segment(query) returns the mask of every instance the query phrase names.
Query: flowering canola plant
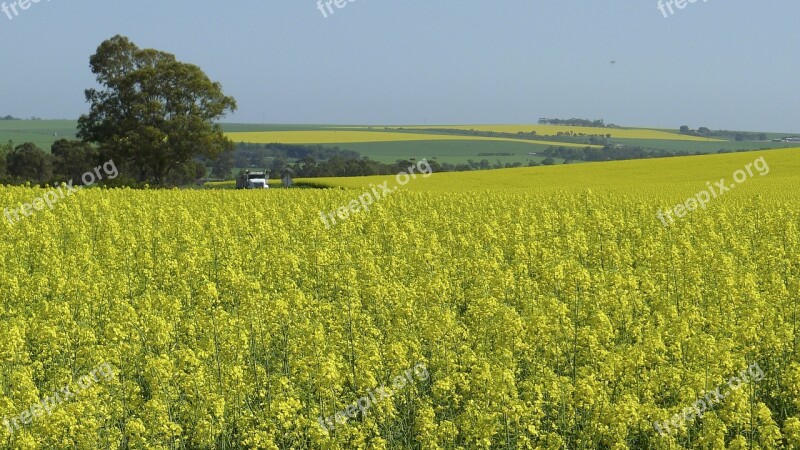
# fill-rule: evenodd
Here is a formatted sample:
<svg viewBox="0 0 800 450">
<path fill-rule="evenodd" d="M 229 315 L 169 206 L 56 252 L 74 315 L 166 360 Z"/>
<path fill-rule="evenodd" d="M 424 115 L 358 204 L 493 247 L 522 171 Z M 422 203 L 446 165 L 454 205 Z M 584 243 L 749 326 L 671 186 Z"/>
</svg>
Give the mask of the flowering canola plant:
<svg viewBox="0 0 800 450">
<path fill-rule="evenodd" d="M 696 186 L 740 163 L 728 155 L 628 163 L 628 184 L 615 180 L 618 163 L 564 167 L 556 178 L 574 177 L 575 188 L 545 185 L 546 172 L 486 172 L 488 178 L 506 174 L 523 184 L 476 190 L 466 181 L 463 189 L 405 188 L 328 231 L 317 215 L 347 202 L 362 189 L 279 189 L 266 191 L 90 189 L 16 224 L 0 223 L 0 417 L 14 417 L 104 362 L 114 368 L 113 374 L 41 418 L 11 432 L 0 426 L 0 449 L 101 448 L 358 449 L 711 448 L 797 448 L 800 444 L 800 362 L 798 332 L 800 305 L 800 219 L 796 150 L 739 155 L 745 161 L 764 155 L 773 170 L 666 229 L 654 212 L 697 190 Z M 674 416 L 754 362 L 764 376 L 737 389 L 696 420 L 681 421 L 672 433 L 659 433 L 652 424 Z M 321 427 L 319 420 L 350 409 L 354 400 L 422 363 L 428 374 L 335 427 Z M 39 188 L 1 187 L 0 204 L 13 205 L 41 195 Z M 592 172 L 593 186 L 582 186 L 586 171 Z M 438 173 L 418 185 L 436 186 Z"/>
</svg>

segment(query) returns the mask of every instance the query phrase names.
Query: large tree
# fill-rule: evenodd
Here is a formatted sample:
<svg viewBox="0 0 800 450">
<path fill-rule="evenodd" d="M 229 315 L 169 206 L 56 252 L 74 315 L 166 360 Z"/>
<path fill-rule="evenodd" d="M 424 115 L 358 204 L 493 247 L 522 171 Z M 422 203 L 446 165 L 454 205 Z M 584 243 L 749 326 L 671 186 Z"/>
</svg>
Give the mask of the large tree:
<svg viewBox="0 0 800 450">
<path fill-rule="evenodd" d="M 102 89 L 89 89 L 85 91 L 87 101 L 91 103 L 91 112 L 79 118 L 79 137 L 86 142 L 98 144 L 102 152 L 114 159 L 115 163 L 135 170 L 137 174 L 131 174 L 140 181 L 150 180 L 158 184 L 163 184 L 168 174 L 174 169 L 201 155 L 213 159 L 224 150 L 233 148 L 233 144 L 214 121 L 237 109 L 233 97 L 224 96 L 220 83 L 211 81 L 199 67 L 177 61 L 174 55 L 153 49 L 140 49 L 127 38 L 118 35 L 102 43 L 90 60 L 90 67 Z"/>
</svg>

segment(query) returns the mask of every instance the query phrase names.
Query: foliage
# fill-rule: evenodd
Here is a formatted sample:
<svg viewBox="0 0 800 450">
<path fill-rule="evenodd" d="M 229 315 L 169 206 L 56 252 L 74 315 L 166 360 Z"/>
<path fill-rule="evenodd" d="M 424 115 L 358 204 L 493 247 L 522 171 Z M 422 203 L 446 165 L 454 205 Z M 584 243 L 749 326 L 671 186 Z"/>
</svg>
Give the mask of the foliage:
<svg viewBox="0 0 800 450">
<path fill-rule="evenodd" d="M 208 172 L 207 168 L 202 162 L 191 160 L 178 166 L 173 170 L 169 174 L 165 180 L 165 184 L 169 186 L 185 186 L 193 183 L 200 179 L 205 178 Z"/>
<path fill-rule="evenodd" d="M 540 118 L 538 122 L 541 125 L 549 124 L 550 125 L 559 125 L 576 126 L 589 127 L 602 128 L 606 127 L 603 119 L 596 120 L 580 119 L 576 118 L 568 119 L 546 118 Z"/>
<path fill-rule="evenodd" d="M 52 164 L 49 155 L 33 143 L 25 143 L 16 147 L 6 155 L 7 172 L 11 177 L 36 183 L 42 183 L 48 181 L 52 178 Z"/>
<path fill-rule="evenodd" d="M 10 141 L 6 144 L 0 144 L 0 179 L 6 176 L 7 172 L 7 163 L 6 158 L 8 153 L 12 151 L 14 147 L 12 141 Z"/>
<path fill-rule="evenodd" d="M 225 150 L 218 155 L 211 163 L 211 175 L 216 178 L 223 179 L 227 179 L 231 176 L 231 172 L 234 167 L 234 150 Z"/>
<path fill-rule="evenodd" d="M 130 164 L 136 168 L 139 181 L 151 180 L 162 185 L 171 171 L 200 155 L 213 158 L 233 145 L 222 133 L 219 125 L 212 123 L 237 108 L 234 99 L 223 94 L 220 84 L 211 81 L 197 66 L 179 62 L 170 54 L 151 49 L 140 49 L 125 37 L 115 36 L 101 44 L 90 60 L 91 69 L 103 89 L 86 89 L 86 100 L 91 103 L 91 112 L 79 118 L 79 137 L 88 142 L 98 144 L 103 152 L 122 164 Z"/>
<path fill-rule="evenodd" d="M 73 180 L 76 185 L 83 184 L 81 178 L 84 173 L 105 162 L 99 151 L 91 145 L 79 141 L 73 140 L 60 139 L 53 144 L 51 148 L 51 154 L 53 158 L 53 169 L 54 177 L 64 181 Z"/>
</svg>

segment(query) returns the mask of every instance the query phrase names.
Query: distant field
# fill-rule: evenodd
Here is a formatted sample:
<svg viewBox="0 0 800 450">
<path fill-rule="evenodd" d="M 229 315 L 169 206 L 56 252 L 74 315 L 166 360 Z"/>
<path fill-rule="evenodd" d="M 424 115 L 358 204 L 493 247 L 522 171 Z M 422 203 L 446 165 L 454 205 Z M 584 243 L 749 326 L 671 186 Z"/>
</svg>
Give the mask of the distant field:
<svg viewBox="0 0 800 450">
<path fill-rule="evenodd" d="M 403 159 L 419 159 L 435 157 L 438 162 L 452 164 L 463 163 L 469 160 L 478 161 L 485 159 L 494 164 L 499 160 L 502 164 L 519 162 L 526 166 L 528 162 L 539 162 L 545 158 L 528 154 L 538 153 L 547 149 L 549 145 L 541 145 L 509 141 L 488 141 L 452 140 L 450 141 L 419 141 L 341 144 L 340 147 L 367 155 L 374 160 L 386 163 L 390 163 Z M 510 153 L 511 155 L 497 155 L 501 153 Z"/>
<path fill-rule="evenodd" d="M 763 155 L 770 167 L 769 178 L 771 185 L 779 184 L 789 191 L 800 173 L 800 148 L 738 153 L 577 164 L 466 172 L 451 172 L 434 174 L 426 178 L 419 177 L 402 188 L 413 191 L 432 192 L 494 191 L 524 191 L 549 192 L 553 194 L 581 192 L 584 188 L 635 196 L 648 195 L 664 197 L 665 190 L 688 196 L 705 187 L 705 181 L 716 181 L 723 177 L 730 179 L 733 172 Z M 365 189 L 371 184 L 376 185 L 387 180 L 394 181 L 394 176 L 388 175 L 366 177 L 298 179 L 297 182 L 311 181 L 319 185 L 352 189 Z M 771 195 L 779 195 L 776 189 Z"/>
<path fill-rule="evenodd" d="M 796 147 L 797 143 L 781 143 L 757 141 L 729 141 L 715 140 L 705 141 L 642 139 L 619 138 L 612 141 L 615 143 L 633 146 L 638 146 L 649 149 L 660 149 L 678 152 L 683 151 L 691 153 L 717 153 L 723 149 L 731 151 L 756 150 L 767 148 L 789 148 Z"/>
<path fill-rule="evenodd" d="M 597 134 L 610 134 L 614 138 L 650 139 L 692 141 L 714 141 L 716 140 L 650 129 L 628 128 L 570 127 L 572 126 L 536 125 L 439 125 L 435 126 L 419 125 L 403 126 L 403 128 L 416 129 L 452 129 L 465 130 L 488 131 L 507 133 L 529 132 L 534 131 L 540 135 L 555 135 L 560 132 L 566 132 L 583 133 L 588 135 Z"/>
<path fill-rule="evenodd" d="M 244 124 L 222 123 L 221 128 L 226 132 L 262 132 L 285 131 L 323 131 L 328 129 L 331 127 L 327 125 L 299 124 Z"/>
<path fill-rule="evenodd" d="M 493 141 L 516 142 L 531 145 L 532 141 L 519 139 L 435 134 L 389 132 L 380 131 L 325 130 L 327 131 L 283 131 L 261 132 L 230 132 L 225 134 L 235 142 L 262 143 L 307 144 L 332 144 L 378 142 L 425 141 Z M 553 145 L 584 148 L 585 144 L 566 143 L 554 141 L 534 141 L 539 145 Z"/>
<path fill-rule="evenodd" d="M 769 166 L 769 179 L 788 187 L 797 179 L 800 172 L 800 147 L 794 148 L 737 153 L 591 163 L 477 171 L 436 173 L 426 178 L 420 177 L 404 186 L 404 190 L 424 192 L 505 191 L 534 191 L 538 193 L 550 192 L 554 195 L 561 193 L 573 193 L 591 189 L 617 194 L 663 196 L 666 188 L 687 195 L 704 187 L 704 181 L 716 181 L 723 177 L 730 179 L 732 173 L 763 155 Z M 378 175 L 367 177 L 354 177 L 295 179 L 295 183 L 300 185 L 311 184 L 322 187 L 360 190 L 389 180 L 393 184 L 394 175 Z M 236 184 L 232 181 L 205 183 L 206 188 L 233 189 Z M 281 180 L 270 180 L 270 187 L 281 187 Z"/>
<path fill-rule="evenodd" d="M 26 120 L 22 121 L 14 120 L 10 121 L 0 120 L 0 143 L 6 144 L 11 139 L 16 145 L 28 142 L 32 142 L 45 150 L 49 150 L 52 143 L 61 138 L 72 139 L 76 139 L 77 127 L 77 121 L 71 120 Z"/>
</svg>

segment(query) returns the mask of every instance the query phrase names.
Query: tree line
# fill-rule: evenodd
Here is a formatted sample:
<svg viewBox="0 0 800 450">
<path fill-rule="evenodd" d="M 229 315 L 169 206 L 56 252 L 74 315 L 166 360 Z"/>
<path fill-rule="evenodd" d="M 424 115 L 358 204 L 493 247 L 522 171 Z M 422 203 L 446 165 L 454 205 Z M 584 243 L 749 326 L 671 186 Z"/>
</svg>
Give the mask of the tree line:
<svg viewBox="0 0 800 450">
<path fill-rule="evenodd" d="M 552 158 L 559 158 L 565 160 L 565 162 L 576 161 L 598 162 L 603 161 L 657 158 L 679 156 L 702 155 L 702 152 L 672 151 L 634 146 L 625 146 L 617 144 L 607 144 L 601 148 L 593 147 L 576 148 L 572 147 L 554 146 L 549 147 L 537 155 Z M 717 153 L 728 153 L 754 151 L 749 149 L 735 150 L 720 149 Z M 550 162 L 542 161 L 542 165 L 548 165 L 553 164 Z"/>
<path fill-rule="evenodd" d="M 535 129 L 529 132 L 519 131 L 515 133 L 472 129 L 468 130 L 458 129 L 442 129 L 438 128 L 434 129 L 429 128 L 420 130 L 433 134 L 448 134 L 497 138 L 519 139 L 532 140 L 532 141 L 541 140 L 577 143 L 586 143 L 588 137 L 588 143 L 593 145 L 597 144 L 602 145 L 609 141 L 612 137 L 611 133 L 599 134 L 589 134 L 581 132 L 567 131 L 559 131 L 552 135 L 542 134 L 541 136 Z M 404 128 L 398 128 L 398 130 L 404 130 Z"/>
<path fill-rule="evenodd" d="M 701 137 L 728 139 L 732 139 L 739 142 L 744 141 L 765 141 L 769 139 L 766 133 L 752 133 L 723 130 L 712 130 L 706 127 L 700 127 L 697 129 L 692 129 L 687 125 L 682 125 L 679 129 L 680 134 Z"/>
<path fill-rule="evenodd" d="M 660 149 L 654 150 L 650 150 L 637 146 L 626 146 L 607 144 L 601 148 L 588 146 L 583 148 L 556 146 L 551 146 L 538 155 L 554 158 L 559 158 L 569 161 L 593 161 L 591 162 L 618 160 L 639 159 L 674 156 L 686 156 L 690 153 L 684 151 L 674 152 Z"/>
<path fill-rule="evenodd" d="M 547 118 L 540 118 L 538 123 L 543 125 L 547 124 L 552 125 L 558 125 L 573 126 L 588 127 L 611 128 L 617 128 L 618 126 L 611 124 L 606 125 L 603 119 L 593 120 L 574 118 L 569 119 Z"/>
<path fill-rule="evenodd" d="M 120 171 L 120 176 L 112 180 L 104 180 L 105 185 L 141 187 L 145 182 L 136 180 L 128 174 L 136 173 L 136 167 L 127 161 L 117 162 L 110 153 L 88 143 L 77 140 L 61 139 L 52 144 L 49 153 L 30 142 L 15 146 L 12 140 L 0 146 L 0 184 L 18 184 L 49 185 L 72 181 L 76 185 L 82 185 L 81 178 L 83 174 L 110 160 L 114 160 Z M 198 179 L 205 177 L 211 162 L 193 159 L 177 166 L 164 180 L 165 185 L 175 186 L 193 183 Z"/>
<path fill-rule="evenodd" d="M 416 163 L 416 159 L 399 160 L 394 163 L 383 163 L 371 160 L 367 158 L 347 160 L 337 156 L 324 161 L 317 161 L 312 158 L 308 157 L 280 168 L 271 167 L 271 177 L 280 178 L 282 174 L 289 173 L 299 178 L 336 177 L 344 177 L 382 175 L 393 175 L 407 170 L 409 166 Z M 498 160 L 493 164 L 485 159 L 476 162 L 470 159 L 465 163 L 453 164 L 437 161 L 435 157 L 426 160 L 434 173 L 447 172 L 458 172 L 518 167 L 524 166 L 521 162 L 503 163 Z M 527 166 L 537 166 L 542 164 L 537 162 L 529 162 Z"/>
<path fill-rule="evenodd" d="M 355 151 L 320 145 L 305 145 L 272 143 L 268 144 L 244 143 L 238 143 L 233 154 L 228 156 L 231 160 L 233 167 L 268 167 L 276 158 L 285 161 L 298 160 L 306 158 L 312 158 L 316 160 L 325 160 L 335 157 L 347 159 L 360 159 L 361 155 Z"/>
<path fill-rule="evenodd" d="M 176 186 L 189 185 L 210 175 L 219 179 L 230 179 L 234 167 L 248 167 L 268 170 L 271 179 L 278 179 L 287 174 L 299 178 L 346 177 L 380 175 L 392 175 L 402 172 L 415 163 L 415 159 L 399 160 L 393 163 L 382 163 L 362 156 L 357 152 L 336 147 L 271 144 L 240 144 L 235 151 L 227 151 L 213 159 L 198 157 L 184 163 L 171 170 L 163 181 L 161 186 Z M 112 155 L 93 145 L 77 140 L 61 139 L 52 144 L 49 154 L 32 142 L 14 146 L 12 141 L 0 146 L 0 184 L 18 184 L 49 185 L 72 181 L 76 185 L 81 185 L 81 175 L 112 159 Z M 465 163 L 453 164 L 439 161 L 434 157 L 427 160 L 434 172 L 457 172 L 517 167 L 523 166 L 521 162 L 503 163 L 498 159 L 494 164 L 485 159 L 478 161 L 470 159 Z M 116 179 L 102 181 L 109 186 L 142 187 L 147 183 L 136 179 L 129 174 L 136 173 L 137 167 L 129 162 L 120 163 L 114 160 L 121 173 Z M 529 161 L 528 166 L 548 165 L 556 163 L 550 158 L 542 163 Z"/>
</svg>

